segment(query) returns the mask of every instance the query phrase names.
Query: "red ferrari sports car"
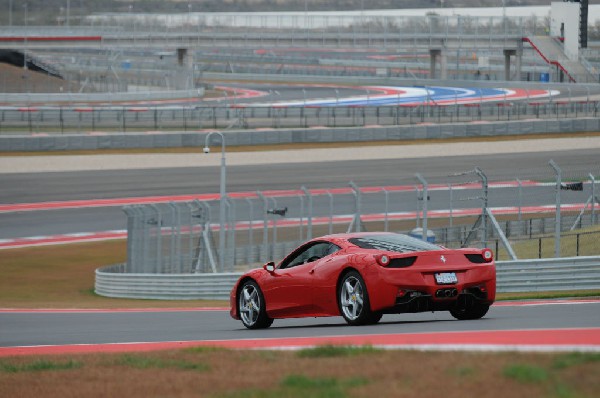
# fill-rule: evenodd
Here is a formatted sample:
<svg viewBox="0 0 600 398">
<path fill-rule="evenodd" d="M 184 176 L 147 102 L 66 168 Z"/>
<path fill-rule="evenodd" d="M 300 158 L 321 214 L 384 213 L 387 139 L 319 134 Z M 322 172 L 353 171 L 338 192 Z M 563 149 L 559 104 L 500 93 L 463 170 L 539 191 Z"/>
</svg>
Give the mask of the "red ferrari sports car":
<svg viewBox="0 0 600 398">
<path fill-rule="evenodd" d="M 358 233 L 329 235 L 311 240 L 300 246 L 276 265 L 272 262 L 246 273 L 237 281 L 230 294 L 231 316 L 240 320 L 249 329 L 268 328 L 276 318 L 343 316 L 349 325 L 376 324 L 385 313 L 411 313 L 433 311 L 448 311 L 459 320 L 477 319 L 483 317 L 495 299 L 496 275 L 493 254 L 490 249 L 449 249 L 401 234 L 364 232 Z"/>
</svg>

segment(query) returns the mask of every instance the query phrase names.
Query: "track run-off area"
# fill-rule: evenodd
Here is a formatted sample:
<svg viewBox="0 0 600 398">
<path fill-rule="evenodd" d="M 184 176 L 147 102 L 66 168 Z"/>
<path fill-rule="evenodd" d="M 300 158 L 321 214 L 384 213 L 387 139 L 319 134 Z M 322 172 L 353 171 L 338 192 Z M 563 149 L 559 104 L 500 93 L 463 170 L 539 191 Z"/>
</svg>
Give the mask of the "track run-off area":
<svg viewBox="0 0 600 398">
<path fill-rule="evenodd" d="M 23 355 L 68 354 L 99 352 L 137 352 L 205 346 L 235 349 L 279 349 L 290 350 L 325 345 L 368 345 L 386 349 L 555 352 L 564 351 L 600 352 L 600 299 L 575 299 L 569 300 L 510 301 L 495 303 L 485 318 L 474 321 L 457 321 L 444 312 L 418 314 L 386 315 L 378 325 L 358 327 L 347 326 L 341 317 L 328 318 L 276 320 L 271 329 L 259 331 L 246 330 L 239 322 L 231 319 L 226 308 L 90 310 L 72 309 L 53 310 L 35 309 L 0 309 L 0 357 Z"/>
<path fill-rule="evenodd" d="M 589 99 L 590 95 L 597 95 L 596 91 L 582 90 L 567 94 L 557 90 L 533 88 L 527 89 L 511 87 L 507 88 L 445 87 L 429 86 L 425 87 L 391 86 L 346 86 L 325 84 L 291 85 L 275 84 L 267 86 L 243 85 L 233 85 L 216 85 L 215 90 L 222 92 L 224 96 L 198 97 L 148 100 L 118 101 L 94 101 L 93 96 L 85 100 L 81 100 L 65 97 L 66 102 L 58 106 L 35 102 L 35 98 L 28 98 L 26 102 L 13 104 L 0 102 L 0 110 L 17 110 L 21 112 L 34 112 L 42 110 L 71 109 L 80 112 L 90 111 L 95 108 L 110 109 L 130 108 L 134 111 L 141 112 L 150 108 L 166 109 L 207 105 L 213 106 L 248 107 L 363 107 L 406 106 L 410 107 L 427 105 L 436 106 L 479 104 L 485 103 L 519 101 L 551 101 L 558 98 L 569 99 L 573 96 Z"/>
</svg>

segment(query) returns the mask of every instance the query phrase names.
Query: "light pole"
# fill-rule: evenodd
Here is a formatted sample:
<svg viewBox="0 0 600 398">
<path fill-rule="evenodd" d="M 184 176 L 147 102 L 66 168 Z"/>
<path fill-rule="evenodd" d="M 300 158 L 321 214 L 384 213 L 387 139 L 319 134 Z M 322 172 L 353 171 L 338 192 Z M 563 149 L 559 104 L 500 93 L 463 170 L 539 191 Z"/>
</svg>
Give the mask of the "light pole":
<svg viewBox="0 0 600 398">
<path fill-rule="evenodd" d="M 67 0 L 66 17 L 66 23 L 67 29 L 70 25 L 70 0 Z"/>
<path fill-rule="evenodd" d="M 209 133 L 208 133 L 205 139 L 205 146 L 203 149 L 204 153 L 209 153 L 210 151 L 209 145 L 210 139 L 213 134 L 219 135 L 221 139 L 221 159 L 220 182 L 220 203 L 219 205 L 220 213 L 219 248 L 221 270 L 224 271 L 225 267 L 225 225 L 226 211 L 225 207 L 226 193 L 226 162 L 225 151 L 226 145 L 224 135 L 220 132 L 214 131 Z"/>
<path fill-rule="evenodd" d="M 9 26 L 12 27 L 12 16 L 13 4 L 13 0 L 9 0 Z"/>
</svg>

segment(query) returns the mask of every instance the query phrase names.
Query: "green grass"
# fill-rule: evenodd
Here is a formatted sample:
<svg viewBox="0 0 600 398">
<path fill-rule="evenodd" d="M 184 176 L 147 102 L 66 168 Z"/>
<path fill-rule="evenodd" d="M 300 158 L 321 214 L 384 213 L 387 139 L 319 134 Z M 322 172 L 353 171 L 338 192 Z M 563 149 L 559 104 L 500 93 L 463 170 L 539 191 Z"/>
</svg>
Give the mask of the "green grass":
<svg viewBox="0 0 600 398">
<path fill-rule="evenodd" d="M 312 348 L 302 349 L 297 352 L 297 356 L 303 358 L 320 358 L 343 357 L 356 356 L 360 355 L 377 353 L 383 350 L 375 348 L 371 346 L 346 346 L 324 345 Z"/>
<path fill-rule="evenodd" d="M 549 376 L 547 371 L 543 368 L 532 365 L 519 364 L 515 365 L 510 365 L 504 368 L 503 373 L 505 377 L 515 380 L 522 384 L 535 383 L 541 383 L 546 381 Z"/>
<path fill-rule="evenodd" d="M 20 364 L 16 364 L 5 361 L 0 361 L 0 372 L 7 373 L 37 372 L 43 371 L 66 370 L 76 369 L 82 367 L 82 363 L 77 361 L 71 360 L 60 362 L 51 361 L 49 360 L 39 359 L 32 362 L 28 362 Z"/>
<path fill-rule="evenodd" d="M 150 369 L 152 368 L 165 369 L 169 368 L 183 370 L 206 371 L 210 369 L 209 365 L 199 362 L 193 362 L 182 359 L 167 359 L 151 356 L 135 354 L 123 354 L 116 361 L 118 365 L 139 369 Z"/>
<path fill-rule="evenodd" d="M 306 397 L 317 398 L 343 398 L 348 396 L 348 390 L 357 387 L 363 386 L 369 384 L 367 379 L 360 377 L 346 379 L 328 378 L 312 378 L 302 375 L 291 374 L 283 378 L 275 389 L 265 390 L 260 389 L 235 391 L 227 394 L 219 395 L 217 397 L 232 398 L 278 398 L 282 397 L 291 398 L 302 398 Z"/>
<path fill-rule="evenodd" d="M 600 353 L 587 353 L 573 352 L 556 357 L 552 365 L 553 369 L 558 369 L 560 370 L 568 368 L 579 365 L 596 362 L 600 362 Z"/>
</svg>

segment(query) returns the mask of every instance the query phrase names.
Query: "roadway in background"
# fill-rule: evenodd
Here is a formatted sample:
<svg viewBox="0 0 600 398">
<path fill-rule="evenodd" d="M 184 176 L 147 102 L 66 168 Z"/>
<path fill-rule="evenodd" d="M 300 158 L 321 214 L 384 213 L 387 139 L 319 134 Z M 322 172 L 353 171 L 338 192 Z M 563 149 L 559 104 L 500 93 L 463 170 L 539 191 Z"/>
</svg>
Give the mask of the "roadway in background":
<svg viewBox="0 0 600 398">
<path fill-rule="evenodd" d="M 574 150 L 554 150 L 546 152 L 489 154 L 483 155 L 361 160 L 350 160 L 331 162 L 311 162 L 291 164 L 228 166 L 228 192 L 289 189 L 297 189 L 304 185 L 309 188 L 330 188 L 347 187 L 350 180 L 362 186 L 416 185 L 415 173 L 420 173 L 432 184 L 449 182 L 448 176 L 453 173 L 468 171 L 479 165 L 491 181 L 513 181 L 517 178 L 553 181 L 554 175 L 547 162 L 553 158 L 565 171 L 565 181 L 569 179 L 568 170 L 578 170 L 580 178 L 585 178 L 587 173 L 600 171 L 598 148 Z M 219 191 L 219 167 L 201 167 L 125 170 L 18 173 L 14 174 L 0 173 L 0 204 L 95 199 L 214 193 Z M 119 206 L 44 211 L 0 213 L 0 239 L 84 232 L 93 232 L 126 229 L 126 218 Z M 516 189 L 496 190 L 490 206 L 516 206 Z M 434 192 L 430 209 L 447 208 L 447 193 Z M 563 203 L 584 203 L 589 193 L 569 193 L 563 194 Z M 416 207 L 416 193 L 407 193 L 406 209 L 414 211 Z M 553 197 L 544 196 L 546 203 L 535 203 L 539 196 L 532 197 L 522 205 L 553 204 Z M 481 203 L 472 201 L 468 203 L 455 203 L 455 207 L 477 207 Z M 255 157 L 265 156 L 265 153 L 255 152 Z M 492 142 L 482 145 L 496 145 Z"/>
</svg>

